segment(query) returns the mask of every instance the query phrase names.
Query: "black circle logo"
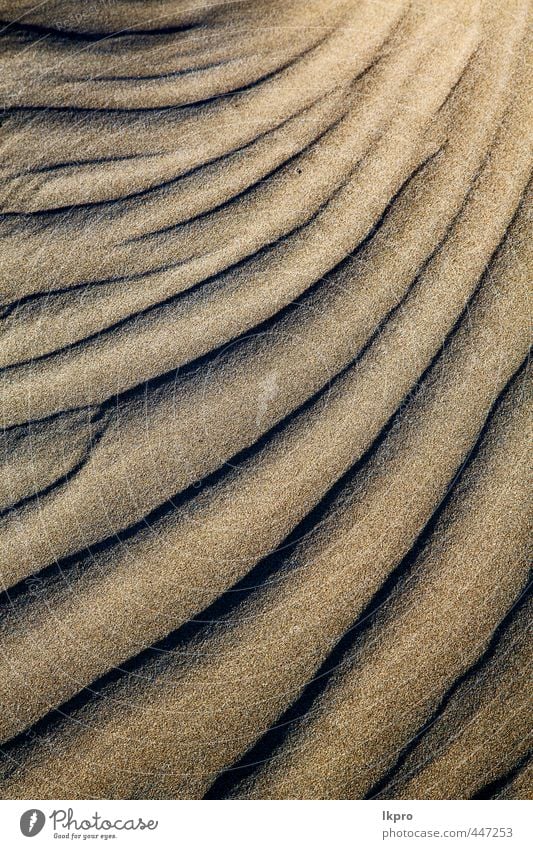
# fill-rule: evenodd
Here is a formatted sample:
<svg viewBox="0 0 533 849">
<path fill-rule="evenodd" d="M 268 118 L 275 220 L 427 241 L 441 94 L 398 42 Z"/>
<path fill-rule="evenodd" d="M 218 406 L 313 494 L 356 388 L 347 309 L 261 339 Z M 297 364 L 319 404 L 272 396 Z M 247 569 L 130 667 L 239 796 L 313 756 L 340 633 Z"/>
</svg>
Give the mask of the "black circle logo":
<svg viewBox="0 0 533 849">
<path fill-rule="evenodd" d="M 41 810 L 35 809 L 30 809 L 23 813 L 20 819 L 20 828 L 23 835 L 27 837 L 32 837 L 37 835 L 42 829 L 46 820 L 45 814 Z"/>
</svg>

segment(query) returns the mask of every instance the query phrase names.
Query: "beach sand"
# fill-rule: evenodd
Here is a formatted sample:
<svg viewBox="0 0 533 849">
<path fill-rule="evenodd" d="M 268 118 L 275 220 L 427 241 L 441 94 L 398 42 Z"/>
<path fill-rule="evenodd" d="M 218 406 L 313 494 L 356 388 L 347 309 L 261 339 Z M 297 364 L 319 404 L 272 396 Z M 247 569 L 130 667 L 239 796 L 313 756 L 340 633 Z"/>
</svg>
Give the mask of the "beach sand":
<svg viewBox="0 0 533 849">
<path fill-rule="evenodd" d="M 531 663 L 529 572 L 531 400 L 531 48 L 528 0 L 285 0 L 205 3 L 158 0 L 154 3 L 0 0 L 0 446 L 0 798 L 350 799 L 530 798 L 531 718 L 527 676 Z"/>
</svg>

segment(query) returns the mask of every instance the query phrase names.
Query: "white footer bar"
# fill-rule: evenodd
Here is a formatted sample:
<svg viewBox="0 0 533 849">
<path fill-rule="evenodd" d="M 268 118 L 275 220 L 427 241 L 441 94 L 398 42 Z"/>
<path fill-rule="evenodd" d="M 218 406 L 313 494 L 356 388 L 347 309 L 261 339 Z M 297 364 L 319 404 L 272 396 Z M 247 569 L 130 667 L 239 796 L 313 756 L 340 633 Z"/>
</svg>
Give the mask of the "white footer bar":
<svg viewBox="0 0 533 849">
<path fill-rule="evenodd" d="M 376 847 L 431 847 L 435 849 L 490 846 L 494 849 L 525 849 L 533 846 L 531 802 L 513 801 L 413 801 L 400 802 L 366 801 L 133 801 L 109 800 L 87 801 L 35 801 L 0 801 L 0 845 L 8 847 L 86 846 L 147 847 L 181 846 L 194 849 L 249 849 L 268 847 L 275 849 L 337 849 L 372 849 Z"/>
</svg>

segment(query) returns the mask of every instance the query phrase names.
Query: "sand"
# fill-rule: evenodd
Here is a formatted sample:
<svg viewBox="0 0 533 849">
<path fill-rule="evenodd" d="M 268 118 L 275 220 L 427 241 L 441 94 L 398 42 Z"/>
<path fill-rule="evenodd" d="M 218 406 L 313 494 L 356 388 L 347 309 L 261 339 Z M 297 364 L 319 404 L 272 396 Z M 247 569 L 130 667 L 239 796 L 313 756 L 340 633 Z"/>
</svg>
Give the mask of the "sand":
<svg viewBox="0 0 533 849">
<path fill-rule="evenodd" d="M 98 3 L 51 2 L 40 6 L 0 1 L 2 62 L 0 148 L 0 412 L 0 611 L 0 793 L 6 798 L 416 798 L 526 797 L 530 791 L 527 742 L 531 719 L 522 672 L 529 662 L 527 583 L 530 291 L 531 64 L 527 1 L 315 0 L 311 2 L 179 3 Z"/>
<path fill-rule="evenodd" d="M 522 605 L 520 610 L 514 614 L 496 644 L 494 654 L 454 692 L 444 710 L 390 784 L 381 791 L 381 796 L 387 798 L 463 798 L 472 796 L 485 797 L 490 785 L 503 777 L 529 753 L 531 742 L 531 731 L 529 723 L 530 700 L 529 695 L 528 670 L 531 666 L 531 642 L 528 631 L 532 610 L 530 602 Z M 502 734 L 505 738 L 505 748 L 501 744 Z"/>
</svg>

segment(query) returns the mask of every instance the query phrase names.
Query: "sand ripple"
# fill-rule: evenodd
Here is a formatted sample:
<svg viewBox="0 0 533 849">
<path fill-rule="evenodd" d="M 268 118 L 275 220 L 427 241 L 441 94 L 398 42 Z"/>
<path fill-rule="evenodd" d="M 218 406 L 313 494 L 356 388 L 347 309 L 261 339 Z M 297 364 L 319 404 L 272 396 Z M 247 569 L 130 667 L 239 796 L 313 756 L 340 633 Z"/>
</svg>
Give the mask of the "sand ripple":
<svg viewBox="0 0 533 849">
<path fill-rule="evenodd" d="M 526 798 L 531 790 L 526 672 L 530 663 L 527 530 L 531 375 L 527 361 L 530 338 L 531 65 L 527 0 L 340 0 L 155 3 L 1 0 L 0 256 L 0 590 L 0 793 L 6 798 Z"/>
</svg>

